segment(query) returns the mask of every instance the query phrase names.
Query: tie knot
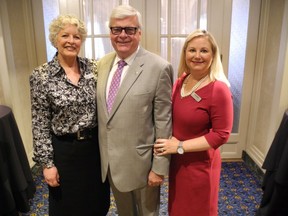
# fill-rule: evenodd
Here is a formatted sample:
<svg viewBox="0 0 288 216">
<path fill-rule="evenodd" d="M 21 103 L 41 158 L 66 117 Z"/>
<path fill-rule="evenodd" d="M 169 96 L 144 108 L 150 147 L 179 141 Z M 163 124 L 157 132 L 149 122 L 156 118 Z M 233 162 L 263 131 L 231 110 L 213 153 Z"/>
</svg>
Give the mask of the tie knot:
<svg viewBox="0 0 288 216">
<path fill-rule="evenodd" d="M 118 67 L 124 67 L 127 63 L 123 60 L 119 60 L 118 63 Z"/>
</svg>

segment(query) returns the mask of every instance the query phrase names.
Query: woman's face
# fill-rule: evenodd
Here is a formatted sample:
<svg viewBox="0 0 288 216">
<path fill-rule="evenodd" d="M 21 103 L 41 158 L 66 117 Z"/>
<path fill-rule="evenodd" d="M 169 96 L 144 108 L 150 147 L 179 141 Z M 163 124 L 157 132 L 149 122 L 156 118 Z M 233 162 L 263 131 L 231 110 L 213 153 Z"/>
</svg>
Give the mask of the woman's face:
<svg viewBox="0 0 288 216">
<path fill-rule="evenodd" d="M 186 54 L 186 63 L 190 70 L 190 72 L 197 73 L 201 74 L 202 75 L 208 74 L 213 60 L 213 56 L 212 49 L 211 45 L 209 41 L 206 37 L 196 37 L 189 42 L 185 52 Z"/>
<path fill-rule="evenodd" d="M 74 25 L 68 24 L 61 30 L 60 30 L 57 36 L 56 43 L 56 47 L 58 51 L 58 55 L 60 55 L 65 58 L 70 57 L 76 57 L 78 54 L 80 50 L 82 42 L 82 39 L 80 33 L 79 34 L 77 27 Z"/>
</svg>

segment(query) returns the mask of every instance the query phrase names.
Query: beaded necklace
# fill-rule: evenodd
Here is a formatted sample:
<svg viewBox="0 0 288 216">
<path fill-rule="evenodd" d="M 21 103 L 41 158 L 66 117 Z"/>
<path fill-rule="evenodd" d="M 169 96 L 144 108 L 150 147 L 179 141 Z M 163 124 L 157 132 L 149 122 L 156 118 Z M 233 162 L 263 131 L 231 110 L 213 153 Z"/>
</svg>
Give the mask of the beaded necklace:
<svg viewBox="0 0 288 216">
<path fill-rule="evenodd" d="M 183 83 L 180 93 L 181 94 L 181 98 L 186 97 L 190 95 L 198 102 L 201 100 L 201 97 L 195 93 L 195 92 L 201 84 L 205 81 L 208 76 L 209 75 L 207 75 L 197 82 L 192 88 L 189 92 L 185 93 L 184 89 L 186 85 L 187 81 L 186 80 L 188 80 L 191 74 L 190 73 L 188 77 L 187 77 Z"/>
</svg>

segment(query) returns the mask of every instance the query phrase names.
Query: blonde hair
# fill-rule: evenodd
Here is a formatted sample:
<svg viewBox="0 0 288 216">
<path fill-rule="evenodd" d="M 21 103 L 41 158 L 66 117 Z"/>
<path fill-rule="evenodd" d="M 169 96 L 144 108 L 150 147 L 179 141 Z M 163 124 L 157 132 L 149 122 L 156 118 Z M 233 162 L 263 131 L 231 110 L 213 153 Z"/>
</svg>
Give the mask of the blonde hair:
<svg viewBox="0 0 288 216">
<path fill-rule="evenodd" d="M 212 81 L 218 80 L 222 81 L 228 85 L 230 88 L 230 84 L 224 72 L 220 56 L 220 52 L 217 44 L 215 38 L 207 31 L 198 29 L 188 35 L 182 48 L 178 70 L 178 77 L 181 77 L 184 73 L 189 71 L 189 67 L 186 63 L 186 50 L 189 42 L 198 37 L 203 37 L 207 38 L 211 45 L 213 57 L 213 59 L 212 63 L 210 67 L 210 71 L 209 76 Z"/>
<path fill-rule="evenodd" d="M 58 17 L 51 21 L 49 28 L 49 39 L 52 45 L 56 48 L 56 42 L 58 33 L 68 24 L 75 25 L 78 29 L 79 33 L 81 37 L 82 43 L 86 40 L 87 34 L 87 30 L 85 25 L 84 22 L 83 22 L 75 16 L 73 15 L 59 15 Z"/>
</svg>

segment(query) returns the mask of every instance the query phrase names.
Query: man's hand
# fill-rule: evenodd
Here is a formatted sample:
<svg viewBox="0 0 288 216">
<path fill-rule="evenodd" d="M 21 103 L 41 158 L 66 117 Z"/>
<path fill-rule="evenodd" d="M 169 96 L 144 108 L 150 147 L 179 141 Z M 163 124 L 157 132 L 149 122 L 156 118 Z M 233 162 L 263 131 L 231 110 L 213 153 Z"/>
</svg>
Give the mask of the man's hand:
<svg viewBox="0 0 288 216">
<path fill-rule="evenodd" d="M 151 186 L 160 186 L 164 181 L 164 177 L 163 175 L 159 175 L 152 171 L 150 171 L 148 178 L 148 185 Z"/>
</svg>

